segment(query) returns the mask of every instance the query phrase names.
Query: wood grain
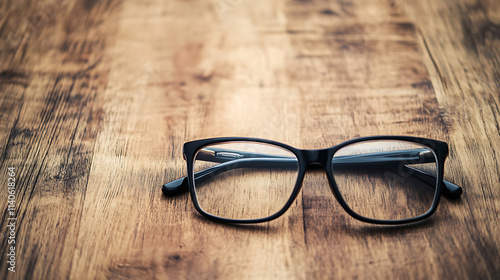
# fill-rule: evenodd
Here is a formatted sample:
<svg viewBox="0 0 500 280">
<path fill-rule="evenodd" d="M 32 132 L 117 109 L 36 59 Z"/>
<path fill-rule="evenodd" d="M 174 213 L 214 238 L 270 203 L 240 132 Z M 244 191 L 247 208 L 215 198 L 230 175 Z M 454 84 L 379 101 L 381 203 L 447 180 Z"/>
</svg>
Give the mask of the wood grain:
<svg viewBox="0 0 500 280">
<path fill-rule="evenodd" d="M 154 279 L 220 279 L 445 278 L 496 278 L 500 271 L 499 175 L 500 141 L 500 3 L 494 0 L 424 1 L 372 0 L 314 1 L 285 0 L 269 1 L 149 1 L 141 3 L 123 0 L 105 1 L 25 0 L 0 3 L 0 181 L 6 186 L 8 167 L 16 167 L 16 273 L 7 272 L 7 213 L 0 222 L 0 275 L 7 279 L 126 279 L 131 278 Z M 427 222 L 402 228 L 371 226 L 351 219 L 333 198 L 324 175 L 316 172 L 307 173 L 301 193 L 289 211 L 277 221 L 255 226 L 229 226 L 206 221 L 195 210 L 187 194 L 172 198 L 163 197 L 159 186 L 186 173 L 181 151 L 183 142 L 199 138 L 223 136 L 248 136 L 272 139 L 303 148 L 324 148 L 354 137 L 385 134 L 423 136 L 448 141 L 451 149 L 444 178 L 464 187 L 465 193 L 459 201 L 443 199 L 436 214 Z M 0 205 L 7 209 L 7 187 L 0 194 Z"/>
</svg>

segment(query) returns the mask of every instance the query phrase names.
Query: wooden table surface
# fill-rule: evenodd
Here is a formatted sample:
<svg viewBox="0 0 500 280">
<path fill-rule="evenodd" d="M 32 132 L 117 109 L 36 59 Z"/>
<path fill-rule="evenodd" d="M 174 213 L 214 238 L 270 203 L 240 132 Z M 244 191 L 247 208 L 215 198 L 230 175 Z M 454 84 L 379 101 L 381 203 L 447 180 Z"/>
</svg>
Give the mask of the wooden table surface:
<svg viewBox="0 0 500 280">
<path fill-rule="evenodd" d="M 383 279 L 498 279 L 500 272 L 500 194 L 499 190 L 500 126 L 500 2 L 496 0 L 336 0 L 278 0 L 108 1 L 24 0 L 0 2 L 0 177 L 1 233 L 0 278 L 14 279 L 130 279 L 336 279 L 340 278 Z M 445 169 L 445 179 L 462 186 L 465 192 L 460 200 L 443 199 L 435 215 L 425 223 L 404 227 L 369 226 L 348 216 L 332 195 L 322 172 L 307 173 L 302 191 L 291 209 L 278 220 L 255 226 L 229 226 L 208 221 L 196 212 L 187 194 L 172 198 L 163 195 L 159 186 L 186 173 L 181 144 L 194 139 L 223 136 L 251 136 L 281 141 L 300 148 L 325 148 L 355 137 L 384 134 L 419 136 L 448 141 L 451 150 Z M 9 243 L 8 181 L 15 177 L 15 272 L 9 272 Z"/>
</svg>

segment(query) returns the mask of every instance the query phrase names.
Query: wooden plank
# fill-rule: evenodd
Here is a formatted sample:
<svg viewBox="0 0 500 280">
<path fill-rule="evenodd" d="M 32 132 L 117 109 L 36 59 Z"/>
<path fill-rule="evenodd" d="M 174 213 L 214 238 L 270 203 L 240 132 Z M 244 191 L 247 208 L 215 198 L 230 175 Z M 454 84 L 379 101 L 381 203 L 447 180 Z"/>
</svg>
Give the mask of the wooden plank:
<svg viewBox="0 0 500 280">
<path fill-rule="evenodd" d="M 448 249 L 450 254 L 455 250 L 461 250 L 463 254 L 453 254 L 455 260 L 448 263 L 441 262 L 449 268 L 442 272 L 445 279 L 462 275 L 467 278 L 495 278 L 500 270 L 500 239 L 498 235 L 500 228 L 498 221 L 500 201 L 497 190 L 500 180 L 499 158 L 500 142 L 499 110 L 500 106 L 500 78 L 499 71 L 500 39 L 498 15 L 500 14 L 500 3 L 496 1 L 458 1 L 434 3 L 433 1 L 419 1 L 414 3 L 404 2 L 405 12 L 420 26 L 419 36 L 433 84 L 436 85 L 436 94 L 444 120 L 447 125 L 451 152 L 445 173 L 467 189 L 460 205 L 468 210 L 452 211 L 455 222 L 453 235 L 447 237 L 453 240 L 454 247 Z M 424 18 L 433 19 L 427 22 Z"/>
<path fill-rule="evenodd" d="M 300 138 L 292 133 L 286 135 L 289 126 L 284 123 L 278 128 L 268 122 L 280 116 L 276 110 L 286 110 L 297 103 L 292 100 L 281 103 L 286 97 L 287 91 L 274 87 L 273 74 L 265 72 L 266 52 L 258 43 L 259 29 L 246 19 L 253 10 L 242 9 L 244 21 L 240 23 L 247 36 L 228 36 L 238 34 L 221 23 L 210 2 L 193 5 L 180 1 L 154 4 L 157 13 L 171 16 L 149 16 L 151 7 L 132 2 L 124 3 L 113 59 L 109 83 L 117 86 L 108 88 L 104 95 L 109 102 L 104 113 L 103 128 L 98 137 L 82 216 L 85 227 L 81 227 L 78 246 L 82 253 L 74 256 L 72 277 L 90 271 L 91 277 L 102 275 L 112 278 L 150 278 L 154 275 L 160 278 L 237 277 L 265 277 L 270 272 L 279 277 L 295 275 L 288 271 L 292 263 L 287 243 L 292 232 L 288 232 L 287 219 L 278 221 L 276 226 L 267 225 L 238 230 L 207 222 L 197 216 L 187 196 L 171 199 L 164 198 L 158 188 L 165 182 L 185 173 L 180 147 L 189 139 L 233 133 L 243 135 L 275 138 L 280 136 L 289 138 L 297 144 Z M 278 41 L 267 47 L 270 52 L 276 52 L 282 47 L 282 41 Z M 262 2 L 258 6 L 266 13 L 272 16 L 272 7 Z M 253 63 L 239 64 L 248 54 L 255 57 Z M 268 62 L 282 67 L 281 54 Z M 103 220 L 113 220 L 112 224 L 100 226 L 102 222 L 94 218 L 102 215 Z M 258 84 L 261 80 L 271 84 L 262 90 Z M 294 223 L 294 232 L 302 230 L 302 223 Z M 102 236 L 90 241 L 86 236 Z M 119 99 L 121 106 L 111 106 Z M 228 40 L 220 46 L 225 35 Z M 261 247 L 266 248 L 266 254 L 262 254 Z M 94 258 L 102 254 L 108 258 Z M 272 231 L 280 233 L 268 236 Z"/>
<path fill-rule="evenodd" d="M 17 273 L 7 273 L 7 255 L 2 253 L 0 271 L 4 278 L 96 279 L 155 278 L 289 279 L 334 278 L 493 278 L 500 272 L 498 226 L 499 199 L 494 190 L 498 182 L 498 86 L 498 26 L 499 5 L 493 1 L 393 1 L 377 0 L 341 1 L 152 1 L 68 2 L 60 0 L 47 0 L 36 4 L 30 1 L 0 3 L 0 104 L 1 182 L 6 182 L 7 167 L 17 167 Z M 222 136 L 250 136 L 272 139 L 303 148 L 327 147 L 355 137 L 381 134 L 415 135 L 449 141 L 452 149 L 444 177 L 465 187 L 465 196 L 459 201 L 442 200 L 436 215 L 426 223 L 400 228 L 372 226 L 351 219 L 333 198 L 324 175 L 314 172 L 307 174 L 301 194 L 287 213 L 273 222 L 252 226 L 230 226 L 210 222 L 196 213 L 187 194 L 172 198 L 163 197 L 159 186 L 186 173 L 181 151 L 182 143 L 193 139 Z M 7 247 L 7 220 L 5 214 L 1 220 L 2 250 Z M 0 205 L 7 205 L 7 192 L 1 191 Z"/>
<path fill-rule="evenodd" d="M 385 1 L 355 1 L 336 4 L 315 2 L 315 5 L 298 4 L 289 8 L 289 30 L 299 30 L 292 32 L 291 39 L 299 58 L 290 69 L 295 69 L 291 81 L 299 88 L 308 107 L 302 119 L 304 145 L 310 147 L 322 147 L 329 146 L 354 137 L 381 134 L 417 135 L 446 140 L 445 130 L 438 111 L 438 105 L 420 53 L 414 25 L 406 17 L 399 6 L 395 6 Z M 436 255 L 432 243 L 434 235 L 448 227 L 442 207 L 431 222 L 420 226 L 396 230 L 367 226 L 348 217 L 325 186 L 326 179 L 312 178 L 305 182 L 303 194 L 307 272 L 307 278 L 406 278 L 439 277 L 439 268 L 433 264 L 440 256 Z"/>
<path fill-rule="evenodd" d="M 17 193 L 15 202 L 17 207 L 16 236 L 16 272 L 12 275 L 7 269 L 7 254 L 2 254 L 1 274 L 6 278 L 66 278 L 70 276 L 72 256 L 78 253 L 76 246 L 83 206 L 96 137 L 99 130 L 102 114 L 102 102 L 98 102 L 98 96 L 106 87 L 109 64 L 104 52 L 113 41 L 113 20 L 120 7 L 113 3 L 93 5 L 89 2 L 71 3 L 60 1 L 39 2 L 28 1 L 5 4 L 2 38 L 7 37 L 2 47 L 1 85 L 2 91 L 2 132 L 2 180 L 8 167 L 16 167 Z M 4 212 L 1 224 L 2 234 L 7 233 L 7 218 Z M 7 188 L 2 194 L 2 206 L 7 204 Z M 2 238 L 2 248 L 7 249 L 7 238 Z M 14 35 L 21 38 L 17 40 L 8 39 Z"/>
</svg>

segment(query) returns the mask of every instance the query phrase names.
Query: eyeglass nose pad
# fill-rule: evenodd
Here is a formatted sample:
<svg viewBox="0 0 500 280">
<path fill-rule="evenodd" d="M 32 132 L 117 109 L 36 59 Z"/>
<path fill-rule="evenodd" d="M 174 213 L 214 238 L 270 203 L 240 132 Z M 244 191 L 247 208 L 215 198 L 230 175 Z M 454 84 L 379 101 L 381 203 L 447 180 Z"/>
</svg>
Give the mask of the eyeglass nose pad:
<svg viewBox="0 0 500 280">
<path fill-rule="evenodd" d="M 332 167 L 332 163 L 331 162 L 325 166 L 325 171 L 327 176 L 328 184 L 329 182 L 329 187 L 333 195 L 338 202 L 341 203 L 344 201 L 339 193 L 337 185 L 335 181 Z"/>
<path fill-rule="evenodd" d="M 297 179 L 295 184 L 295 188 L 291 198 L 293 202 L 296 199 L 299 193 L 303 186 L 303 183 L 306 171 L 302 168 L 299 168 L 299 171 L 297 175 Z"/>
</svg>

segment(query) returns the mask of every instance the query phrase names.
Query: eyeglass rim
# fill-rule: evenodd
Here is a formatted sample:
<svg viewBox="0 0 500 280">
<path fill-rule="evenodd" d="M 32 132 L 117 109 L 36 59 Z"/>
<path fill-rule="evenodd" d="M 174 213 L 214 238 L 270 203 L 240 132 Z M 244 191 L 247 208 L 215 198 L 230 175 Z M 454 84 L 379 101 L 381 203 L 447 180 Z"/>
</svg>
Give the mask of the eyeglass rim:
<svg viewBox="0 0 500 280">
<path fill-rule="evenodd" d="M 294 202 L 301 190 L 304 176 L 307 168 L 305 154 L 311 149 L 299 149 L 283 143 L 272 140 L 248 137 L 219 137 L 215 138 L 202 139 L 186 142 L 183 147 L 183 155 L 187 162 L 188 185 L 191 198 L 196 210 L 202 215 L 212 220 L 219 222 L 235 224 L 246 224 L 267 222 L 278 218 L 284 214 Z M 194 160 L 197 152 L 208 145 L 227 142 L 254 142 L 268 144 L 283 148 L 293 153 L 298 158 L 298 170 L 296 182 L 290 197 L 283 207 L 277 212 L 267 217 L 252 219 L 236 219 L 220 217 L 209 213 L 203 210 L 199 204 L 196 193 L 194 181 Z M 364 217 L 354 212 L 343 199 L 334 179 L 331 160 L 327 160 L 325 168 L 329 185 L 334 196 L 344 210 L 352 217 L 363 222 L 374 224 L 387 225 L 396 225 L 414 223 L 425 219 L 431 216 L 436 210 L 443 192 L 443 179 L 444 163 L 449 151 L 447 143 L 441 141 L 428 138 L 405 136 L 383 135 L 379 136 L 371 136 L 352 139 L 326 149 L 316 149 L 326 151 L 328 159 L 331 159 L 338 150 L 346 146 L 361 142 L 385 140 L 402 141 L 418 144 L 427 148 L 434 153 L 437 160 L 437 184 L 433 202 L 429 210 L 420 216 L 398 220 L 381 220 Z"/>
</svg>

